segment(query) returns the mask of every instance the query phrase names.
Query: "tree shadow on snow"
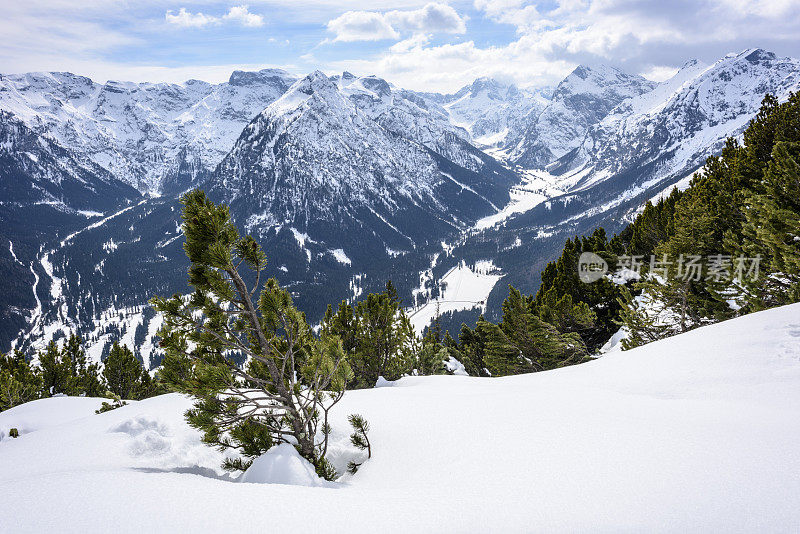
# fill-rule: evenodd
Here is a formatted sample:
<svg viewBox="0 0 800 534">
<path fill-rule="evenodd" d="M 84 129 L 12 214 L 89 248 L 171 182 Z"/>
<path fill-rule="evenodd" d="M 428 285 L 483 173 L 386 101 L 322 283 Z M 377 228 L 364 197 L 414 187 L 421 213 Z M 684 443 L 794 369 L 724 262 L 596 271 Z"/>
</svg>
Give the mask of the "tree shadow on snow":
<svg viewBox="0 0 800 534">
<path fill-rule="evenodd" d="M 198 466 L 193 466 L 191 467 L 159 468 L 143 467 L 131 468 L 135 471 L 147 473 L 173 473 L 197 475 L 218 480 L 229 482 L 236 482 L 238 477 L 233 477 L 229 474 L 220 475 L 212 469 Z"/>
</svg>

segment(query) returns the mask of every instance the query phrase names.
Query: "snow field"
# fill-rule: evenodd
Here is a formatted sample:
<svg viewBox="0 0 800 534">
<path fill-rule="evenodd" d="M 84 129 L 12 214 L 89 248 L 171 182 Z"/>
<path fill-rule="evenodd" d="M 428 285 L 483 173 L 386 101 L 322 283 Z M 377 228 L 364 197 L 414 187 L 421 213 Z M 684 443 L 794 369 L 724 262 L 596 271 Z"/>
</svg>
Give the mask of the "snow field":
<svg viewBox="0 0 800 534">
<path fill-rule="evenodd" d="M 796 496 L 800 494 L 800 417 L 800 303 L 705 327 L 630 351 L 610 353 L 595 362 L 548 372 L 495 379 L 455 376 L 407 377 L 386 387 L 348 392 L 334 412 L 331 460 L 338 466 L 356 451 L 348 443 L 347 413 L 361 413 L 372 425 L 373 457 L 353 476 L 346 476 L 332 488 L 277 484 L 235 484 L 219 472 L 220 453 L 199 443 L 199 436 L 182 421 L 189 400 L 174 394 L 149 399 L 100 415 L 93 415 L 94 399 L 55 398 L 31 403 L 0 414 L 0 430 L 12 421 L 29 429 L 20 438 L 0 440 L 0 530 L 12 532 L 79 531 L 157 532 L 234 530 L 242 532 L 375 532 L 527 532 L 538 531 L 649 532 L 790 532 L 800 524 Z"/>
</svg>

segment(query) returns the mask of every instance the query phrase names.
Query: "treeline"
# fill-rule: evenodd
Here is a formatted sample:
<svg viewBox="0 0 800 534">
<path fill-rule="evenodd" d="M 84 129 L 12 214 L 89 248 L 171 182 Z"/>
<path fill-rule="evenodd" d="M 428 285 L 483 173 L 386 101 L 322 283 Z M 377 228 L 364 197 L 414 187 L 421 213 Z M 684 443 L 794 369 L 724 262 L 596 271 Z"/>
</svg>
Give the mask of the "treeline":
<svg viewBox="0 0 800 534">
<path fill-rule="evenodd" d="M 743 134 L 741 142 L 729 137 L 721 154 L 709 158 L 684 192 L 676 189 L 655 203 L 648 202 L 641 213 L 622 231 L 608 240 L 603 228 L 596 229 L 591 235 L 567 240 L 561 256 L 543 270 L 541 286 L 535 296 L 522 296 L 513 287 L 503 306 L 503 315 L 499 326 L 480 319 L 474 330 L 463 325 L 458 341 L 446 340 L 471 374 L 504 374 L 535 371 L 577 362 L 598 349 L 622 326 L 624 350 L 721 320 L 800 300 L 800 94 L 794 94 L 783 104 L 766 95 L 759 112 Z M 608 264 L 609 274 L 589 284 L 580 280 L 578 264 L 583 253 L 594 253 Z"/>
<path fill-rule="evenodd" d="M 103 364 L 88 361 L 79 336 L 72 334 L 60 348 L 55 341 L 51 342 L 39 353 L 35 364 L 31 364 L 20 351 L 12 351 L 4 355 L 0 354 L 0 412 L 23 403 L 42 398 L 60 395 L 98 397 L 107 397 L 118 404 L 125 400 L 139 400 L 166 392 L 165 388 L 149 374 L 127 346 L 114 343 Z"/>
<path fill-rule="evenodd" d="M 628 331 L 627 348 L 679 333 L 701 325 L 800 300 L 800 94 L 795 93 L 782 105 L 772 96 L 766 97 L 758 114 L 745 131 L 741 143 L 730 137 L 720 156 L 709 158 L 704 168 L 693 177 L 690 187 L 682 193 L 677 192 L 655 205 L 647 205 L 644 211 L 622 235 L 629 255 L 651 256 L 654 260 L 643 267 L 643 276 L 633 286 L 636 299 L 626 293 L 622 302 L 621 323 Z"/>
</svg>

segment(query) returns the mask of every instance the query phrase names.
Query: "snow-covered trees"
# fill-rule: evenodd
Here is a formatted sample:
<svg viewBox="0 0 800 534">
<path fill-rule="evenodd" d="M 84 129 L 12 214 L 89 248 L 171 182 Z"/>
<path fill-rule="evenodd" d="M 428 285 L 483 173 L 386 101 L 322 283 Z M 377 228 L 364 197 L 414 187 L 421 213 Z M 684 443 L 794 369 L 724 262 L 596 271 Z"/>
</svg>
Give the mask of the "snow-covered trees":
<svg viewBox="0 0 800 534">
<path fill-rule="evenodd" d="M 339 401 L 353 375 L 338 337 L 324 333 L 317 337 L 306 321 L 305 315 L 295 307 L 288 292 L 273 279 L 262 282 L 261 274 L 266 264 L 266 256 L 252 236 L 241 237 L 233 224 L 227 207 L 216 205 L 197 189 L 183 197 L 183 232 L 186 237 L 185 250 L 190 261 L 189 280 L 195 291 L 190 297 L 153 298 L 154 307 L 164 315 L 164 325 L 160 333 L 165 353 L 165 378 L 173 388 L 196 397 L 195 407 L 187 413 L 188 423 L 204 432 L 204 441 L 224 449 L 237 449 L 247 459 L 230 461 L 225 466 L 230 469 L 245 469 L 252 458 L 279 444 L 290 443 L 314 466 L 320 476 L 330 479 L 337 475 L 326 459 L 329 432 L 328 413 Z M 242 369 L 228 357 L 233 354 L 245 354 L 250 358 Z"/>
</svg>

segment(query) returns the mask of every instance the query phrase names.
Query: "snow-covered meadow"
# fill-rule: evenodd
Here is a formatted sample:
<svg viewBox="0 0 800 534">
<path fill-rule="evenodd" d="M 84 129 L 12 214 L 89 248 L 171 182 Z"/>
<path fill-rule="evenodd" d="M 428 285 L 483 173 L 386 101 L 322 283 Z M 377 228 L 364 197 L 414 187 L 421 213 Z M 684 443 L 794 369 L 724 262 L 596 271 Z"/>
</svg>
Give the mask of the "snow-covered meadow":
<svg viewBox="0 0 800 534">
<path fill-rule="evenodd" d="M 373 455 L 354 476 L 316 487 L 280 484 L 237 483 L 219 470 L 221 454 L 199 443 L 198 435 L 182 422 L 189 400 L 174 394 L 147 399 L 101 415 L 93 414 L 101 400 L 62 397 L 35 401 L 0 414 L 0 434 L 18 427 L 21 437 L 0 439 L 0 532 L 177 532 L 200 531 L 261 532 L 529 532 L 533 531 L 742 532 L 792 532 L 800 526 L 800 416 L 800 303 L 709 326 L 627 352 L 614 352 L 587 364 L 542 373 L 492 379 L 457 376 L 412 377 L 380 388 L 349 392 L 335 410 L 332 460 L 339 466 L 358 452 L 348 443 L 347 414 L 357 412 L 370 420 Z"/>
</svg>

